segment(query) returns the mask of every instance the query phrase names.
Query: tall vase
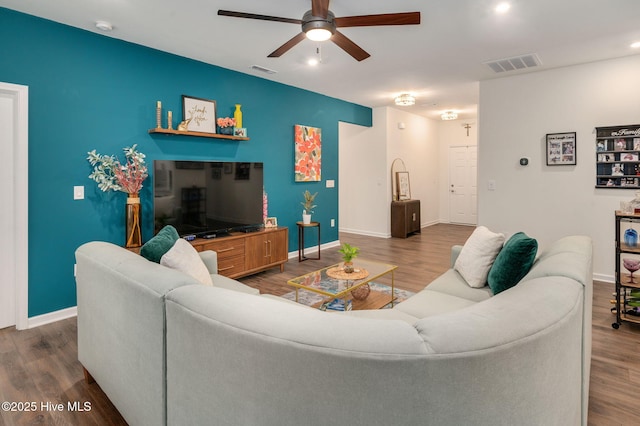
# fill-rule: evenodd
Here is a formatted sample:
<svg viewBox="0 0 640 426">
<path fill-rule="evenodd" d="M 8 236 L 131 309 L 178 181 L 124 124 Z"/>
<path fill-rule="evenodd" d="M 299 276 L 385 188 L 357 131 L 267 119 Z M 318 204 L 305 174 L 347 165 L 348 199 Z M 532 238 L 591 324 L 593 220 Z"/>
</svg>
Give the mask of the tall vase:
<svg viewBox="0 0 640 426">
<path fill-rule="evenodd" d="M 125 216 L 126 226 L 126 241 L 125 248 L 132 248 L 139 247 L 142 245 L 141 228 L 140 222 L 141 220 L 141 207 L 139 194 L 135 193 L 128 194 Z"/>
<path fill-rule="evenodd" d="M 242 128 L 242 116 L 241 105 L 236 103 L 235 108 L 234 114 L 235 126 L 237 128 Z"/>
</svg>

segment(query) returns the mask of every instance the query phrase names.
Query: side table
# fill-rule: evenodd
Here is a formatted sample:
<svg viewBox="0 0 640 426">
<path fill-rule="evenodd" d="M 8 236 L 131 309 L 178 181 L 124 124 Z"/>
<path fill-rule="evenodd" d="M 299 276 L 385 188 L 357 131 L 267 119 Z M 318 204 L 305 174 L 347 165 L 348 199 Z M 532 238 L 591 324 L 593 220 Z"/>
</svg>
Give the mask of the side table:
<svg viewBox="0 0 640 426">
<path fill-rule="evenodd" d="M 299 262 L 306 260 L 319 260 L 321 255 L 320 253 L 321 239 L 320 223 L 312 221 L 308 224 L 305 224 L 301 221 L 296 222 L 298 229 L 298 258 Z M 317 228 L 318 244 L 318 256 L 314 258 L 306 257 L 304 253 L 305 243 L 305 228 L 313 228 Z"/>
</svg>

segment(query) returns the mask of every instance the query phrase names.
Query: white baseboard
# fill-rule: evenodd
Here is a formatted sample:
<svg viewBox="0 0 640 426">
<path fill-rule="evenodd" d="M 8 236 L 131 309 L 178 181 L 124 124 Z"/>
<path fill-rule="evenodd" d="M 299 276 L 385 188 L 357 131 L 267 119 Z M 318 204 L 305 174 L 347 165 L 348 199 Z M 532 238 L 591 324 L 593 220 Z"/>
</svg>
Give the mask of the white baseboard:
<svg viewBox="0 0 640 426">
<path fill-rule="evenodd" d="M 615 279 L 613 275 L 609 275 L 596 273 L 593 273 L 593 280 L 606 282 L 609 283 L 615 283 Z"/>
<path fill-rule="evenodd" d="M 386 233 L 372 232 L 364 230 L 353 229 L 347 228 L 339 228 L 339 232 L 349 233 L 352 234 L 368 236 L 380 238 L 390 238 L 391 236 L 392 235 Z"/>
<path fill-rule="evenodd" d="M 68 308 L 41 315 L 29 318 L 27 327 L 28 329 L 37 327 L 58 321 L 77 316 L 77 306 Z"/>
<path fill-rule="evenodd" d="M 321 243 L 320 250 L 322 250 L 340 246 L 340 240 L 337 240 L 330 242 L 322 244 Z M 308 247 L 304 249 L 305 253 L 305 255 L 309 253 L 317 253 L 318 251 L 318 247 L 317 245 L 312 247 Z M 297 258 L 298 256 L 298 250 L 291 252 L 288 253 L 288 258 L 290 259 Z"/>
</svg>

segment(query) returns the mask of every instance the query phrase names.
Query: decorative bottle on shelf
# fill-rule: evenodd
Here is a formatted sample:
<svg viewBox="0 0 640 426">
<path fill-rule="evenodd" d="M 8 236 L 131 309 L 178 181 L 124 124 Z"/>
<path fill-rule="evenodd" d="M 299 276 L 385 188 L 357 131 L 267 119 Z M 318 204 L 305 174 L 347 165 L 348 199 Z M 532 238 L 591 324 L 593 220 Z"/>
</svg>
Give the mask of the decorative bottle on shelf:
<svg viewBox="0 0 640 426">
<path fill-rule="evenodd" d="M 141 212 L 141 207 L 139 194 L 135 193 L 129 193 L 127 199 L 125 216 L 126 226 L 126 241 L 125 248 L 139 247 L 142 245 L 141 228 L 140 224 Z"/>
<path fill-rule="evenodd" d="M 242 118 L 241 104 L 236 104 L 235 107 L 234 115 L 235 125 L 236 128 L 241 128 L 243 127 Z"/>
</svg>

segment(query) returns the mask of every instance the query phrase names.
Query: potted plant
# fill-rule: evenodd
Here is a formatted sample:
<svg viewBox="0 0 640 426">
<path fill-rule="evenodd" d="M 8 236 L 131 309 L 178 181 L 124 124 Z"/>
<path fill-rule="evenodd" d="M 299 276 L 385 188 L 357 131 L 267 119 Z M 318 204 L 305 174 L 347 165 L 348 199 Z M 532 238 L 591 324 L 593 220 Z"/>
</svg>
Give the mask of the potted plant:
<svg viewBox="0 0 640 426">
<path fill-rule="evenodd" d="M 234 118 L 226 117 L 221 117 L 216 120 L 217 125 L 219 129 L 219 133 L 222 134 L 229 135 L 233 135 L 233 130 L 235 126 L 236 123 Z"/>
<path fill-rule="evenodd" d="M 304 200 L 301 204 L 303 207 L 303 224 L 310 224 L 311 220 L 311 215 L 316 205 L 313 204 L 316 197 L 318 193 L 311 194 L 307 189 L 303 194 Z"/>
<path fill-rule="evenodd" d="M 353 264 L 353 259 L 357 256 L 359 252 L 359 248 L 351 245 L 345 242 L 338 251 L 342 254 L 342 258 L 344 262 L 344 268 L 343 268 L 346 273 L 351 273 L 354 271 Z"/>
<path fill-rule="evenodd" d="M 126 161 L 123 165 L 115 156 L 98 154 L 95 149 L 89 152 L 87 159 L 93 168 L 93 172 L 88 176 L 98 184 L 98 188 L 103 191 L 121 191 L 128 194 L 125 216 L 126 220 L 126 234 L 125 247 L 140 247 L 142 243 L 140 202 L 139 193 L 143 186 L 143 182 L 148 176 L 148 169 L 144 161 L 145 155 L 137 150 L 137 145 L 123 148 Z"/>
</svg>

